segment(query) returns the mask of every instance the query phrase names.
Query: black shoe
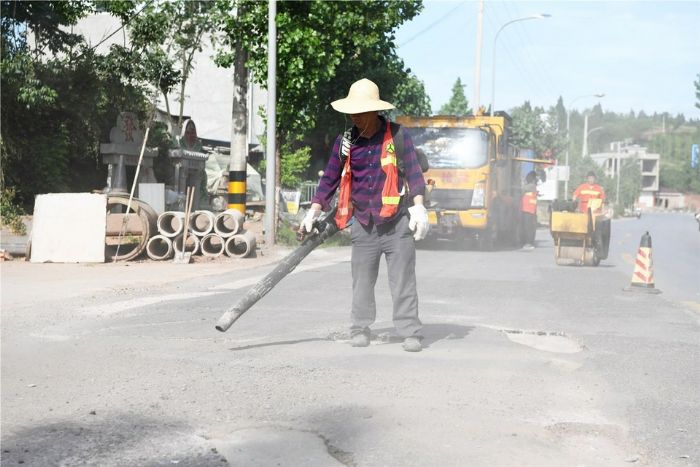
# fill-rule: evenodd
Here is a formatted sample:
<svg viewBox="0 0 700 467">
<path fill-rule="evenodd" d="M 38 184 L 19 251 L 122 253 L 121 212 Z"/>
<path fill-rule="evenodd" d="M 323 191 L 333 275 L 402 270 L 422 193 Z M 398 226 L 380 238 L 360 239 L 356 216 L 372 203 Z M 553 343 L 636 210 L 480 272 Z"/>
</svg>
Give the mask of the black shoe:
<svg viewBox="0 0 700 467">
<path fill-rule="evenodd" d="M 423 347 L 420 338 L 416 337 L 406 337 L 403 342 L 403 349 L 408 352 L 420 352 Z"/>
<path fill-rule="evenodd" d="M 370 342 L 370 337 L 368 334 L 364 333 L 358 333 L 351 337 L 350 345 L 354 347 L 365 347 L 369 346 Z"/>
</svg>

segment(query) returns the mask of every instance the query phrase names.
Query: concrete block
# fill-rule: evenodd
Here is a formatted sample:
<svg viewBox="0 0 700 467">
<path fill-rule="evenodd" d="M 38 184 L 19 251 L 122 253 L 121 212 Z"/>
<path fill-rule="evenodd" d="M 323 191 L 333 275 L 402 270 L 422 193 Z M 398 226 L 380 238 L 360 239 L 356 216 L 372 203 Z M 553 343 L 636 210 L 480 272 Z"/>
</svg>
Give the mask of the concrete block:
<svg viewBox="0 0 700 467">
<path fill-rule="evenodd" d="M 105 262 L 105 241 L 107 196 L 99 194 L 77 193 L 38 195 L 35 200 L 33 223 L 31 238 L 31 263 L 52 262 L 69 263 L 90 262 Z"/>
</svg>

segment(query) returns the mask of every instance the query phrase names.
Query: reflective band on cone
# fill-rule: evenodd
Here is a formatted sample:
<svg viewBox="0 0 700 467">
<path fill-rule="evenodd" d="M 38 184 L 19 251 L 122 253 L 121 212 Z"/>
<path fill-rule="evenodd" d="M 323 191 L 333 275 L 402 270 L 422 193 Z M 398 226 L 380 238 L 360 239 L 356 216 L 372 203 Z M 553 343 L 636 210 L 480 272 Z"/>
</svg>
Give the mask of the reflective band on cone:
<svg viewBox="0 0 700 467">
<path fill-rule="evenodd" d="M 635 267 L 633 272 L 630 286 L 624 289 L 626 291 L 640 291 L 650 293 L 661 293 L 661 291 L 655 288 L 653 270 L 651 243 L 651 237 L 647 231 L 642 237 L 635 262 Z"/>
</svg>

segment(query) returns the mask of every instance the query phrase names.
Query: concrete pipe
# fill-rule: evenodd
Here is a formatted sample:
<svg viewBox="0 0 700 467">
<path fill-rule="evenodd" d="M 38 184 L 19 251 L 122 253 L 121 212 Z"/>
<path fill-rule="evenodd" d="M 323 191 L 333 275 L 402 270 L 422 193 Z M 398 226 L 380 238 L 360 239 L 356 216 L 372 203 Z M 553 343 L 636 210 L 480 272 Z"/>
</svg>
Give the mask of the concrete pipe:
<svg viewBox="0 0 700 467">
<path fill-rule="evenodd" d="M 190 252 L 194 256 L 199 250 L 200 244 L 200 240 L 195 236 L 191 234 L 187 234 L 187 239 L 186 252 Z M 176 255 L 177 254 L 181 253 L 182 250 L 183 234 L 173 239 L 173 247 Z"/>
<path fill-rule="evenodd" d="M 105 236 L 105 260 L 109 262 L 116 261 L 125 261 L 134 259 L 145 251 L 148 240 L 155 234 L 158 215 L 146 202 L 133 198 L 129 205 L 129 194 L 113 194 L 107 197 L 107 212 Z M 130 205 L 129 213 L 125 212 Z"/>
<path fill-rule="evenodd" d="M 146 252 L 149 258 L 153 260 L 166 260 L 173 257 L 174 253 L 173 243 L 171 239 L 162 235 L 157 235 L 148 240 L 146 248 Z"/>
<path fill-rule="evenodd" d="M 236 210 L 229 209 L 221 213 L 216 217 L 214 225 L 214 231 L 222 237 L 224 238 L 228 238 L 236 234 L 242 230 L 245 219 L 243 214 Z"/>
<path fill-rule="evenodd" d="M 202 238 L 200 241 L 200 248 L 201 252 L 204 256 L 211 257 L 217 257 L 221 255 L 224 251 L 225 247 L 225 240 L 219 235 L 215 233 L 210 233 Z"/>
<path fill-rule="evenodd" d="M 185 213 L 177 211 L 166 211 L 159 215 L 157 223 L 159 233 L 169 238 L 173 238 L 183 233 L 185 220 L 184 222 Z"/>
<path fill-rule="evenodd" d="M 200 237 L 204 237 L 213 231 L 216 216 L 210 211 L 200 210 L 201 211 L 196 211 L 191 215 L 189 224 L 191 232 Z"/>
<path fill-rule="evenodd" d="M 256 239 L 254 234 L 249 231 L 243 231 L 242 233 L 234 235 L 226 240 L 225 251 L 228 256 L 243 258 L 249 256 L 255 251 L 256 245 Z"/>
</svg>

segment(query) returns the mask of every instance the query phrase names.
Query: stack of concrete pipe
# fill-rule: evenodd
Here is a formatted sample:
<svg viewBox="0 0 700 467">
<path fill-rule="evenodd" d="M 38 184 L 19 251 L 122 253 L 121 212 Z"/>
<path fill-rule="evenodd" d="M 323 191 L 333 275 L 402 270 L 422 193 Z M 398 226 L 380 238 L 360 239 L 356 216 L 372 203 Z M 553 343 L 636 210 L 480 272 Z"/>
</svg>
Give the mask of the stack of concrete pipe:
<svg viewBox="0 0 700 467">
<path fill-rule="evenodd" d="M 186 250 L 194 255 L 200 253 L 204 256 L 211 257 L 217 257 L 225 254 L 231 257 L 242 258 L 249 256 L 255 251 L 256 245 L 255 234 L 242 229 L 246 217 L 237 210 L 227 210 L 217 215 L 209 211 L 199 210 L 191 214 L 189 221 Z M 185 216 L 183 212 L 173 211 L 168 211 L 161 214 L 158 218 L 157 225 L 159 234 L 152 237 L 145 248 L 149 258 L 155 260 L 165 260 L 171 258 L 182 250 L 185 224 Z"/>
</svg>

